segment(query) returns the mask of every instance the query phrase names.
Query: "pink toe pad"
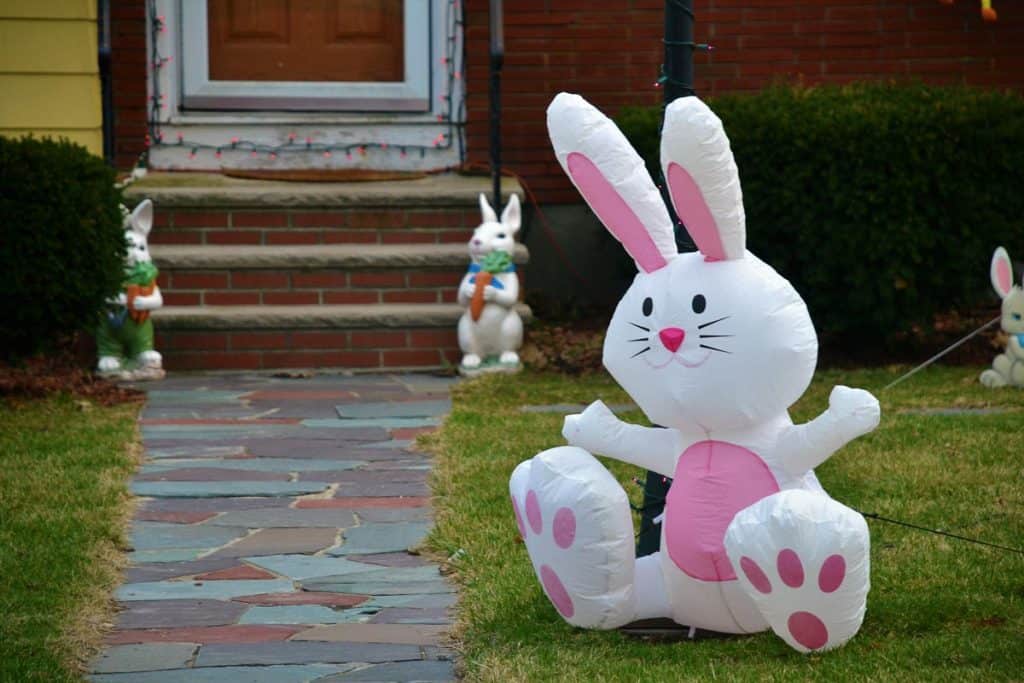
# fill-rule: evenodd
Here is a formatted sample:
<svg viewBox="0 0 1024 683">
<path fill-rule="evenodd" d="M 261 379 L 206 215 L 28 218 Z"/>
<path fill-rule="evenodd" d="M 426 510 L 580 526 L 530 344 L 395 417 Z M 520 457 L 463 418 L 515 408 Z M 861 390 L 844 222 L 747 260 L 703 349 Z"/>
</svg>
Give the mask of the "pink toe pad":
<svg viewBox="0 0 1024 683">
<path fill-rule="evenodd" d="M 563 549 L 568 549 L 574 541 L 576 530 L 576 520 L 573 511 L 567 507 L 562 507 L 555 513 L 553 524 L 553 534 L 556 544 Z"/>
<path fill-rule="evenodd" d="M 838 589 L 844 580 L 846 567 L 845 559 L 841 555 L 835 554 L 828 557 L 823 564 L 819 574 L 818 583 L 822 592 L 827 593 L 831 593 Z"/>
<path fill-rule="evenodd" d="M 531 490 L 527 493 L 526 500 L 526 511 L 527 519 L 531 528 L 535 534 L 540 534 L 543 529 L 543 522 L 541 512 L 537 495 L 535 491 Z"/>
<path fill-rule="evenodd" d="M 547 565 L 543 565 L 540 571 L 542 583 L 547 594 L 551 601 L 562 616 L 567 619 L 574 615 L 574 606 L 566 588 L 553 569 Z"/>
<path fill-rule="evenodd" d="M 744 556 L 740 561 L 741 568 L 747 578 L 757 591 L 764 594 L 770 594 L 772 589 L 769 579 L 764 572 L 755 561 L 748 557 Z"/>
<path fill-rule="evenodd" d="M 801 611 L 792 614 L 788 620 L 788 628 L 793 638 L 801 645 L 811 650 L 821 649 L 828 641 L 828 632 L 826 627 L 820 619 L 809 612 Z"/>
</svg>

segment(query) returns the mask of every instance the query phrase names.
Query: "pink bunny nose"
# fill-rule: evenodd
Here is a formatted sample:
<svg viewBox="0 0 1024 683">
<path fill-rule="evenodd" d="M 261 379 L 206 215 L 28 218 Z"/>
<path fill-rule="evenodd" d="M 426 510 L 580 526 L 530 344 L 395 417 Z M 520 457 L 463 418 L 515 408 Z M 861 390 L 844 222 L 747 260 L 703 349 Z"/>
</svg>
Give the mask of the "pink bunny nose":
<svg viewBox="0 0 1024 683">
<path fill-rule="evenodd" d="M 664 346 L 672 352 L 676 352 L 685 339 L 685 331 L 679 328 L 673 327 L 663 329 L 659 332 L 659 336 Z"/>
<path fill-rule="evenodd" d="M 481 240 L 477 239 L 475 239 L 471 242 L 475 245 L 479 245 L 481 244 Z"/>
</svg>

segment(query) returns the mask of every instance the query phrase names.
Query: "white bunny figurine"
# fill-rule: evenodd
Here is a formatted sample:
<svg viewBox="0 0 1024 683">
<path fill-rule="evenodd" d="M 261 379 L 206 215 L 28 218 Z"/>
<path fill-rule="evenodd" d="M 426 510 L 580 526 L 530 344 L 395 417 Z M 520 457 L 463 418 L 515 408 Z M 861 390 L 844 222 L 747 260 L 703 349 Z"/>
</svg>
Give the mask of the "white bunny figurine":
<svg viewBox="0 0 1024 683">
<path fill-rule="evenodd" d="M 556 156 L 591 208 L 637 263 L 639 273 L 615 311 L 604 342 L 603 363 L 653 423 L 666 428 L 649 428 L 622 422 L 600 401 L 565 419 L 563 434 L 570 445 L 551 449 L 517 466 L 509 482 L 514 510 L 536 573 L 554 607 L 571 625 L 608 630 L 641 619 L 669 617 L 681 624 L 719 632 L 750 633 L 771 628 L 793 648 L 805 652 L 836 648 L 857 633 L 863 619 L 869 585 L 869 535 L 864 517 L 825 494 L 813 470 L 848 442 L 875 429 L 881 416 L 878 401 L 867 391 L 838 386 L 832 390 L 827 411 L 807 424 L 794 425 L 787 410 L 807 389 L 816 366 L 817 338 L 807 308 L 790 283 L 745 248 L 745 219 L 738 172 L 720 119 L 697 97 L 680 98 L 666 107 L 660 162 L 674 206 L 700 252 L 678 253 L 669 214 L 641 159 L 612 121 L 577 95 L 561 93 L 548 108 L 548 125 Z M 630 506 L 622 487 L 591 453 L 601 454 L 673 478 L 663 517 L 660 552 L 636 559 Z"/>
<path fill-rule="evenodd" d="M 99 356 L 98 367 L 99 373 L 125 379 L 158 379 L 164 376 L 161 354 L 154 349 L 153 323 L 149 313 L 163 306 L 163 298 L 156 281 L 158 273 L 148 249 L 148 235 L 152 227 L 153 215 L 152 201 L 146 199 L 124 218 L 125 235 L 127 244 L 125 290 L 109 303 L 113 306 L 101 322 L 96 334 Z"/>
<path fill-rule="evenodd" d="M 468 307 L 458 323 L 459 346 L 464 355 L 459 368 L 465 375 L 483 371 L 506 371 L 519 369 L 518 350 L 522 344 L 523 324 L 515 308 L 519 297 L 519 281 L 512 261 L 515 250 L 514 237 L 521 225 L 521 211 L 518 196 L 513 194 L 499 219 L 483 193 L 480 193 L 480 205 L 483 221 L 475 230 L 468 244 L 471 260 L 470 268 L 460 283 L 457 300 L 460 305 Z"/>
<path fill-rule="evenodd" d="M 995 358 L 992 368 L 984 371 L 980 377 L 981 383 L 988 387 L 1016 386 L 1024 388 L 1024 290 L 1021 286 L 1013 284 L 1013 269 L 1008 253 L 1003 247 L 998 247 L 994 252 L 990 268 L 991 281 L 996 292 L 1002 298 L 1001 313 L 1001 324 L 1003 331 L 1010 335 L 1006 351 Z"/>
</svg>

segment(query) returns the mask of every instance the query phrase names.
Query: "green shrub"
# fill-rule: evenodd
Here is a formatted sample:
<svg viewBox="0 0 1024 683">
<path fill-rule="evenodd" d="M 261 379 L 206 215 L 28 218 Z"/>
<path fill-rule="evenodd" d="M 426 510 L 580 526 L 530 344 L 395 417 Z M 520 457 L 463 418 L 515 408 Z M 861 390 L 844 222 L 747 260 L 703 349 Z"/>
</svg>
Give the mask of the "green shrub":
<svg viewBox="0 0 1024 683">
<path fill-rule="evenodd" d="M 715 98 L 709 103 L 724 122 L 740 172 L 747 218 L 749 248 L 793 282 L 807 302 L 820 333 L 842 348 L 890 340 L 920 323 L 930 323 L 936 313 L 995 303 L 987 271 L 994 247 L 1004 244 L 1015 259 L 1024 258 L 1024 101 L 1021 95 L 956 87 L 879 84 L 859 84 L 842 87 L 774 87 L 755 95 L 734 95 Z M 624 109 L 616 120 L 658 178 L 660 108 Z"/>
<path fill-rule="evenodd" d="M 120 208 L 121 192 L 114 187 L 115 172 L 83 147 L 67 141 L 0 138 L 0 323 L 0 356 L 11 359 L 50 349 L 76 331 L 91 330 L 99 320 L 106 299 L 117 293 L 121 285 L 125 247 Z"/>
</svg>

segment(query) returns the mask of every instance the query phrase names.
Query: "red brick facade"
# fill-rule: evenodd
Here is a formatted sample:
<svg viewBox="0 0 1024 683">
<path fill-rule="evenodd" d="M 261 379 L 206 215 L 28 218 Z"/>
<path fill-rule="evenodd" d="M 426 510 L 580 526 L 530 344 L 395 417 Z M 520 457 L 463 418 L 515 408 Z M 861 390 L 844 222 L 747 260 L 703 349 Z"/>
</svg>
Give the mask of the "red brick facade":
<svg viewBox="0 0 1024 683">
<path fill-rule="evenodd" d="M 1024 1 L 995 0 L 998 22 L 983 23 L 977 0 L 958 0 L 953 7 L 930 0 L 695 0 L 695 39 L 715 45 L 715 52 L 696 54 L 696 90 L 703 95 L 759 90 L 780 78 L 799 79 L 808 84 L 901 78 L 914 78 L 937 83 L 961 83 L 1024 89 Z M 543 203 L 574 203 L 580 201 L 549 150 L 543 111 L 554 94 L 562 90 L 578 92 L 611 114 L 624 104 L 655 104 L 662 96 L 653 86 L 662 62 L 665 0 L 513 0 L 505 2 L 506 65 L 503 76 L 503 160 L 506 167 L 521 175 Z M 470 161 L 486 162 L 488 151 L 488 0 L 466 0 L 468 148 Z"/>
<path fill-rule="evenodd" d="M 953 7 L 931 0 L 695 0 L 697 41 L 713 43 L 717 51 L 696 55 L 696 89 L 703 95 L 758 90 L 778 79 L 800 79 L 806 83 L 837 83 L 869 79 L 918 78 L 931 82 L 965 82 L 982 86 L 1024 89 L 1024 1 L 997 0 L 998 23 L 982 23 L 977 0 L 959 0 Z M 506 166 L 522 176 L 543 203 L 578 202 L 578 198 L 549 152 L 543 110 L 556 91 L 577 91 L 612 114 L 623 104 L 655 104 L 661 95 L 653 86 L 662 58 L 664 0 L 515 0 L 505 3 L 506 59 L 503 86 L 503 153 Z M 145 43 L 144 0 L 114 0 L 112 9 L 114 78 L 118 167 L 129 167 L 145 147 Z M 488 0 L 464 0 L 466 7 L 468 153 L 470 162 L 486 163 L 488 143 Z"/>
</svg>

